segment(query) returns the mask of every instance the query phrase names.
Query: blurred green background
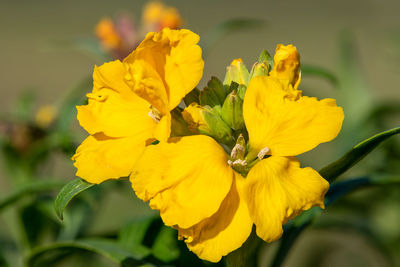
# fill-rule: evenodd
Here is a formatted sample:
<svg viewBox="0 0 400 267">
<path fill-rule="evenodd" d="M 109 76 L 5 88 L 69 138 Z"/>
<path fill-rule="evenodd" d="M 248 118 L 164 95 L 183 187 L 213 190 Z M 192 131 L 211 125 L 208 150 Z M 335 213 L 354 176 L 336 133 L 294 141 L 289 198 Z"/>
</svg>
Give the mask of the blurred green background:
<svg viewBox="0 0 400 267">
<path fill-rule="evenodd" d="M 232 18 L 247 18 L 263 20 L 258 27 L 229 33 L 206 50 L 204 78 L 198 87 L 203 88 L 212 75 L 223 78 L 226 66 L 235 58 L 241 57 L 249 69 L 256 60 L 261 50 L 266 48 L 272 55 L 278 43 L 293 44 L 299 49 L 302 63 L 327 69 L 337 77 L 339 84 L 334 84 L 320 77 L 304 74 L 300 88 L 308 95 L 321 98 L 334 97 L 344 108 L 346 118 L 343 131 L 335 142 L 323 145 L 301 157 L 303 165 L 319 169 L 345 152 L 358 142 L 380 131 L 399 125 L 399 116 L 393 113 L 389 116 L 374 118 L 377 122 L 368 121 L 371 115 L 364 110 L 372 111 L 383 103 L 396 109 L 400 101 L 399 84 L 400 52 L 400 2 L 395 0 L 335 1 L 244 1 L 199 0 L 195 1 L 165 1 L 169 5 L 177 7 L 185 21 L 185 27 L 205 37 L 217 24 Z M 128 12 L 139 20 L 142 8 L 147 1 L 119 0 L 110 1 L 88 0 L 84 1 L 2 0 L 0 4 L 0 82 L 0 113 L 8 113 L 14 109 L 19 95 L 29 90 L 36 93 L 35 111 L 41 105 L 58 103 L 82 80 L 91 75 L 94 65 L 104 63 L 102 59 L 73 45 L 76 40 L 93 37 L 95 25 L 103 17 L 116 15 L 120 12 Z M 316 222 L 315 226 L 299 239 L 284 266 L 400 266 L 400 186 L 392 186 L 366 190 L 353 194 L 337 203 Z M 89 235 L 113 233 L 122 227 L 125 221 L 151 212 L 147 206 L 136 199 L 128 185 L 115 193 L 111 192 L 96 197 L 103 199 L 89 225 Z M 359 166 L 346 175 L 350 177 L 382 171 L 399 174 L 400 166 L 398 152 L 389 150 L 399 146 L 398 140 L 393 140 L 372 154 Z M 68 157 L 56 152 L 40 172 L 64 181 L 73 180 L 75 171 Z M 0 194 L 5 194 L 11 189 L 3 171 L 0 181 Z M 85 137 L 84 131 L 74 122 L 73 129 L 77 143 Z M 273 250 L 273 246 L 266 246 L 260 261 L 265 264 Z M 0 226 L 0 236 L 7 236 L 9 228 Z M 113 266 L 111 262 L 105 261 L 103 266 Z M 5 222 L 0 218 L 1 226 Z"/>
</svg>

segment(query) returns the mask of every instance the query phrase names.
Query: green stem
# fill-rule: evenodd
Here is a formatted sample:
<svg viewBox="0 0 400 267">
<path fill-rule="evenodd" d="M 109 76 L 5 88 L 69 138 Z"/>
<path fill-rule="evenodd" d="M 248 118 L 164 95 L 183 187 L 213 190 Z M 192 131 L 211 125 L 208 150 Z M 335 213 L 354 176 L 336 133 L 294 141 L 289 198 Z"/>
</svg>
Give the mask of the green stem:
<svg viewBox="0 0 400 267">
<path fill-rule="evenodd" d="M 234 251 L 229 254 L 224 258 L 225 264 L 228 267 L 256 267 L 257 263 L 258 255 L 260 246 L 263 244 L 262 240 L 257 236 L 255 232 L 255 227 L 250 236 L 246 242 L 238 249 Z"/>
</svg>

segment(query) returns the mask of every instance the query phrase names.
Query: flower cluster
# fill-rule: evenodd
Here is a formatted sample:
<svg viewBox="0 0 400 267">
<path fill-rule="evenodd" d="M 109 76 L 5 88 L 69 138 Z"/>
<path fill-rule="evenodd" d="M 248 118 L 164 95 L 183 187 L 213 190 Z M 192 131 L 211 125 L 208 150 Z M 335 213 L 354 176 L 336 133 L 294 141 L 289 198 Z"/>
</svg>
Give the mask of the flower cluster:
<svg viewBox="0 0 400 267">
<path fill-rule="evenodd" d="M 144 201 L 149 201 L 150 207 L 159 211 L 164 224 L 178 230 L 179 237 L 184 239 L 189 249 L 203 259 L 214 262 L 220 261 L 221 257 L 238 248 L 245 242 L 255 224 L 257 236 L 271 243 L 282 235 L 282 225 L 303 211 L 315 206 L 324 207 L 323 198 L 330 184 L 311 168 L 301 168 L 297 156 L 335 138 L 340 131 L 344 115 L 342 110 L 333 99 L 318 100 L 313 97 L 303 96 L 298 87 L 301 79 L 299 55 L 294 45 L 278 45 L 273 60 L 265 50 L 249 72 L 241 59 L 237 59 L 229 66 L 223 83 L 214 76 L 202 91 L 195 88 L 202 76 L 204 64 L 198 44 L 199 36 L 188 30 L 173 30 L 165 28 L 158 33 L 149 33 L 139 47 L 122 61 L 116 60 L 95 68 L 93 76 L 93 91 L 87 95 L 89 100 L 88 105 L 78 106 L 78 121 L 90 135 L 78 148 L 74 157 L 77 175 L 92 183 L 100 183 L 106 180 L 129 176 L 136 195 Z"/>
<path fill-rule="evenodd" d="M 132 50 L 136 48 L 147 32 L 159 31 L 165 27 L 173 29 L 181 28 L 183 21 L 177 9 L 173 7 L 164 5 L 162 2 L 156 1 L 150 1 L 144 8 L 142 14 L 142 19 L 141 23 L 137 24 L 134 21 L 128 14 L 119 14 L 114 22 L 109 16 L 100 20 L 96 27 L 96 35 L 100 42 L 103 49 L 115 59 L 124 59 Z"/>
</svg>

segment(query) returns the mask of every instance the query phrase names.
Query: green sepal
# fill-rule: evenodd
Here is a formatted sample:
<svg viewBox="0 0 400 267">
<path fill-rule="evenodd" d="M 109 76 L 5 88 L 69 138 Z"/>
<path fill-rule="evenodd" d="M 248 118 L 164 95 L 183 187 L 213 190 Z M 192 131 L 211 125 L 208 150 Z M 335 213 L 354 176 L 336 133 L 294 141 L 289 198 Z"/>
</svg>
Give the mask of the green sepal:
<svg viewBox="0 0 400 267">
<path fill-rule="evenodd" d="M 243 101 L 238 95 L 236 91 L 237 90 L 233 90 L 226 98 L 221 110 L 221 116 L 224 121 L 234 130 L 238 130 L 243 128 L 244 126 L 243 111 Z"/>
<path fill-rule="evenodd" d="M 203 131 L 203 129 L 199 128 L 199 132 L 214 137 L 218 141 L 227 145 L 232 145 L 233 143 L 232 133 L 231 129 L 224 121 L 221 117 L 221 106 L 216 106 L 212 108 L 208 106 L 204 106 L 204 111 L 202 112 L 204 120 L 208 127 L 208 131 Z"/>
<path fill-rule="evenodd" d="M 200 90 L 197 88 L 195 88 L 187 94 L 184 98 L 183 100 L 186 106 L 188 106 L 192 103 L 199 103 L 200 95 Z"/>
<path fill-rule="evenodd" d="M 178 107 L 171 111 L 171 137 L 192 135 L 192 132 L 189 130 L 187 122 L 184 119 L 182 115 L 182 110 Z"/>
<path fill-rule="evenodd" d="M 225 85 L 229 85 L 233 82 L 235 82 L 239 84 L 242 84 L 247 86 L 249 81 L 249 76 L 250 74 L 247 68 L 244 63 L 240 60 L 234 60 L 231 64 L 231 65 L 227 67 L 227 69 L 223 84 Z"/>
<path fill-rule="evenodd" d="M 224 101 L 227 94 L 225 89 L 222 83 L 218 78 L 214 77 L 212 77 L 205 88 L 200 93 L 200 97 L 199 95 L 201 105 L 208 105 L 211 107 L 213 107 L 217 105 L 222 105 Z"/>
</svg>

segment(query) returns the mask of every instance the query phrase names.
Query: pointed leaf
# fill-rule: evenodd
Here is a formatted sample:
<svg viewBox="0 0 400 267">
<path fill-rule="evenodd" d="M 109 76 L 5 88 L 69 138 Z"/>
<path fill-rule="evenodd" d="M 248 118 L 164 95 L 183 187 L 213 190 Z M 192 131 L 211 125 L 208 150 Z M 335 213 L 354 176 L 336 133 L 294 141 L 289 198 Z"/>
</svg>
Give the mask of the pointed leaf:
<svg viewBox="0 0 400 267">
<path fill-rule="evenodd" d="M 325 167 L 319 171 L 322 177 L 323 177 L 330 182 L 334 181 L 335 179 L 353 166 L 367 155 L 373 150 L 382 142 L 388 138 L 396 134 L 400 133 L 400 127 L 385 131 L 375 135 L 363 141 L 355 146 L 342 157 L 334 162 Z"/>
<path fill-rule="evenodd" d="M 10 205 L 11 205 L 26 196 L 43 192 L 45 192 L 58 189 L 63 185 L 63 181 L 48 181 L 42 180 L 44 181 L 37 181 L 24 185 L 21 187 L 12 192 L 6 196 L 0 199 L 0 211 Z"/>
<path fill-rule="evenodd" d="M 314 76 L 319 77 L 325 79 L 331 83 L 332 85 L 337 86 L 338 84 L 338 80 L 336 76 L 330 71 L 321 67 L 312 65 L 302 64 L 301 67 L 301 71 L 302 75 L 307 76 Z"/>
<path fill-rule="evenodd" d="M 63 212 L 66 207 L 71 200 L 78 194 L 93 186 L 94 184 L 89 183 L 79 178 L 77 178 L 72 181 L 66 184 L 61 190 L 57 196 L 54 205 L 55 203 L 55 210 L 57 215 L 60 219 L 61 221 L 63 218 Z"/>
<path fill-rule="evenodd" d="M 125 266 L 139 266 L 145 263 L 141 260 L 147 256 L 148 256 L 148 253 L 143 253 L 140 249 L 136 251 L 134 250 L 126 250 L 119 244 L 114 240 L 98 238 L 89 238 L 80 240 L 65 242 L 59 242 L 53 243 L 49 245 L 38 247 L 32 250 L 32 251 L 28 257 L 26 263 L 27 266 L 44 266 L 45 262 L 40 262 L 41 256 L 49 252 L 59 250 L 74 249 L 90 251 L 98 254 L 110 259 L 115 262 Z M 130 263 L 127 265 L 125 264 Z"/>
<path fill-rule="evenodd" d="M 322 213 L 322 209 L 318 207 L 314 207 L 303 213 L 294 219 L 290 221 L 284 226 L 285 230 L 281 239 L 281 242 L 278 250 L 271 265 L 273 267 L 281 266 L 285 259 L 290 249 L 303 231 L 305 229 Z M 400 176 L 371 176 L 367 177 L 364 177 L 342 181 L 333 183 L 326 195 L 325 200 L 325 207 L 327 207 L 334 203 L 335 201 L 344 196 L 359 189 L 372 186 L 388 184 L 400 184 Z"/>
</svg>

